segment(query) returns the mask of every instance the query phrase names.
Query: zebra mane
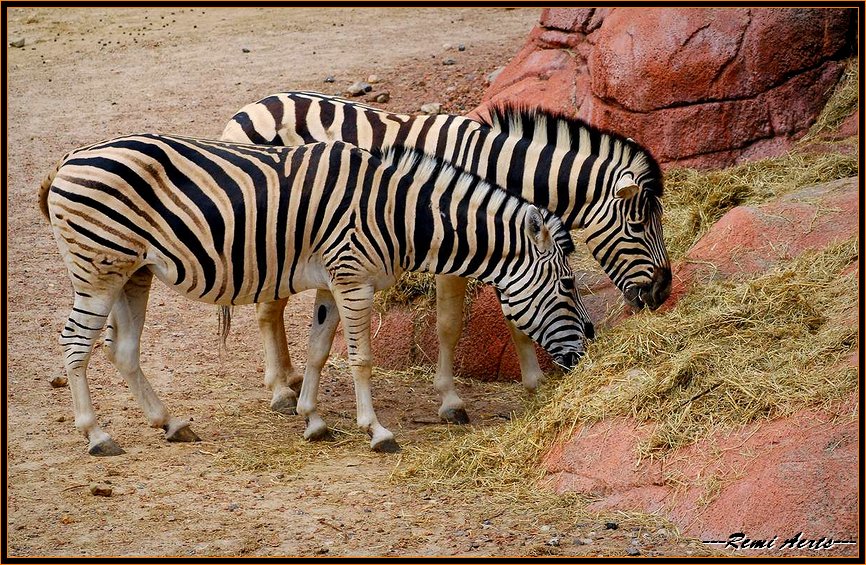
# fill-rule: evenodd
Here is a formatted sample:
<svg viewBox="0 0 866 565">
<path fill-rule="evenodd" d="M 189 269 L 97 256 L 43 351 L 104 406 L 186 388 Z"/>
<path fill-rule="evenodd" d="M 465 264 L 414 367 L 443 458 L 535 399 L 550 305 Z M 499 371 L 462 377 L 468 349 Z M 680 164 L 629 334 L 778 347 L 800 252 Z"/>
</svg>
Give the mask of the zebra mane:
<svg viewBox="0 0 866 565">
<path fill-rule="evenodd" d="M 663 178 L 660 166 L 649 150 L 636 142 L 617 133 L 593 126 L 583 120 L 558 111 L 552 111 L 519 103 L 505 101 L 491 105 L 489 109 L 489 118 L 479 118 L 482 123 L 494 130 L 509 135 L 537 139 L 549 145 L 561 144 L 564 138 L 572 150 L 587 152 L 591 149 L 577 147 L 580 139 L 588 139 L 591 147 L 598 147 L 608 139 L 626 148 L 635 155 L 635 164 L 646 170 L 646 182 L 644 186 L 650 193 L 659 198 L 663 195 Z"/>
<path fill-rule="evenodd" d="M 447 160 L 413 147 L 401 145 L 393 145 L 374 150 L 373 154 L 387 167 L 393 167 L 400 172 L 422 179 L 432 179 L 437 176 L 448 184 L 456 176 L 458 177 L 454 187 L 455 191 L 462 192 L 474 187 L 471 194 L 471 201 L 479 204 L 490 194 L 489 208 L 497 209 L 504 203 L 508 207 L 516 207 L 523 204 L 535 205 L 516 194 L 510 192 L 478 175 L 455 166 Z M 569 232 L 559 217 L 543 207 L 537 207 L 552 236 L 567 257 L 575 251 L 574 243 Z"/>
</svg>

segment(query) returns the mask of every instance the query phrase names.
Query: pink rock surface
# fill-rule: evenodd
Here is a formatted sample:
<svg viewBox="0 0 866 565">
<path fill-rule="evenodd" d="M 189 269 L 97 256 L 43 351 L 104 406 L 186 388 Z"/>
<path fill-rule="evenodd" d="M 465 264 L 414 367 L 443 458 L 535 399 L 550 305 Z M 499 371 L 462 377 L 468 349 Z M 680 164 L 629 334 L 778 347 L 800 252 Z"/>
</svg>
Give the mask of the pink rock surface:
<svg viewBox="0 0 866 565">
<path fill-rule="evenodd" d="M 859 210 L 859 196 L 857 178 L 848 178 L 805 188 L 775 201 L 757 206 L 742 206 L 732 209 L 716 223 L 673 269 L 673 287 L 671 296 L 662 308 L 671 308 L 699 274 L 724 277 L 737 273 L 755 273 L 764 271 L 783 260 L 794 258 L 806 251 L 820 249 L 837 242 L 846 240 L 858 232 Z"/>
<path fill-rule="evenodd" d="M 719 433 L 661 459 L 634 464 L 637 443 L 650 433 L 650 426 L 623 417 L 590 425 L 550 451 L 543 462 L 550 473 L 547 483 L 558 492 L 581 492 L 597 497 L 590 510 L 626 510 L 659 513 L 674 522 L 684 534 L 706 540 L 727 540 L 729 535 L 743 531 L 749 538 L 769 540 L 777 535 L 776 549 L 797 533 L 808 539 L 858 540 L 859 519 L 858 500 L 858 457 L 859 451 L 858 394 L 853 394 L 829 410 L 806 410 L 786 418 L 752 424 L 734 433 Z M 856 554 L 858 545 L 839 545 L 828 552 L 798 550 L 797 554 Z M 722 485 L 716 496 L 701 500 L 719 477 Z M 665 477 L 677 477 L 677 482 L 666 482 Z"/>
<path fill-rule="evenodd" d="M 484 116 L 489 103 L 508 101 L 531 104 L 581 118 L 601 128 L 623 133 L 648 147 L 664 166 L 715 167 L 783 153 L 806 131 L 821 110 L 842 70 L 840 60 L 849 54 L 854 34 L 852 10 L 813 8 L 627 8 L 577 9 L 557 8 L 544 10 L 524 47 L 505 68 L 485 95 L 483 104 L 469 115 Z"/>
</svg>

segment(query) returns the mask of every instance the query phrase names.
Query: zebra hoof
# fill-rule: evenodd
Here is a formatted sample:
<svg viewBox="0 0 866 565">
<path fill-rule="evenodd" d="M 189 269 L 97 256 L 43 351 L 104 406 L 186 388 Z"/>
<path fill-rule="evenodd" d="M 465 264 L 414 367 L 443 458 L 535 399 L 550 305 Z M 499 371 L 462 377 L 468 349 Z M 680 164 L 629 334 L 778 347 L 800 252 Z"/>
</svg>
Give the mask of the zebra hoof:
<svg viewBox="0 0 866 565">
<path fill-rule="evenodd" d="M 372 450 L 376 452 L 387 453 L 396 453 L 402 450 L 399 445 L 394 438 L 387 438 L 371 445 Z"/>
<path fill-rule="evenodd" d="M 333 437 L 325 422 L 320 419 L 311 425 L 309 422 L 304 432 L 304 439 L 311 441 L 329 441 L 333 439 Z"/>
<path fill-rule="evenodd" d="M 122 455 L 126 452 L 109 437 L 99 442 L 90 445 L 88 449 L 88 453 L 93 456 L 101 457 Z"/>
<path fill-rule="evenodd" d="M 197 442 L 202 440 L 191 429 L 188 422 L 184 421 L 178 422 L 164 426 L 166 440 L 170 442 Z"/>
<path fill-rule="evenodd" d="M 285 395 L 279 398 L 273 399 L 270 406 L 272 411 L 287 415 L 296 415 L 297 413 L 296 407 L 298 398 L 290 395 Z"/>
<path fill-rule="evenodd" d="M 470 423 L 470 419 L 465 409 L 461 408 L 451 409 L 447 410 L 441 414 L 442 419 L 448 423 L 460 425 L 466 425 Z"/>
</svg>

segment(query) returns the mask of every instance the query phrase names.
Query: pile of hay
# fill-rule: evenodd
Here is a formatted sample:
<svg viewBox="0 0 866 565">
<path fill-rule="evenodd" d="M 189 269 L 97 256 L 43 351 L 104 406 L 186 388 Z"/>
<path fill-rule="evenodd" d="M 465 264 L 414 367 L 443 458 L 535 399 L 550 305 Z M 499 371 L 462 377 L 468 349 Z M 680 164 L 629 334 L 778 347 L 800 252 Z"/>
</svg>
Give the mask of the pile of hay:
<svg viewBox="0 0 866 565">
<path fill-rule="evenodd" d="M 627 416 L 656 425 L 652 435 L 639 446 L 638 458 L 661 456 L 708 435 L 715 429 L 733 429 L 762 418 L 781 417 L 805 406 L 823 405 L 842 397 L 857 386 L 857 370 L 844 360 L 857 349 L 857 329 L 838 320 L 855 315 L 857 304 L 857 273 L 839 274 L 858 257 L 858 243 L 856 238 L 818 253 L 807 254 L 766 274 L 748 280 L 711 282 L 697 286 L 666 314 L 638 313 L 591 343 L 581 364 L 538 398 L 524 415 L 503 426 L 455 435 L 447 445 L 432 454 L 415 453 L 403 471 L 410 476 L 452 486 L 492 487 L 530 482 L 543 476 L 539 456 L 559 439 L 569 438 L 581 426 L 612 416 Z"/>
</svg>

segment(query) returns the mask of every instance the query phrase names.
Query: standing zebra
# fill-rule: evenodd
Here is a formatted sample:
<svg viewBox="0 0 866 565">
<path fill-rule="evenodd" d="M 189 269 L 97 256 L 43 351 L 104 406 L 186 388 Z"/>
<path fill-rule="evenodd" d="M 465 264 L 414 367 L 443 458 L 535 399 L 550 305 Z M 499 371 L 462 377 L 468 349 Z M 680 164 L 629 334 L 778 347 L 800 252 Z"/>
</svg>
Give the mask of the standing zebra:
<svg viewBox="0 0 866 565">
<path fill-rule="evenodd" d="M 74 305 L 60 337 L 73 399 L 76 427 L 87 436 L 91 455 L 110 455 L 123 452 L 97 424 L 85 375 L 94 341 L 109 318 L 108 356 L 127 382 L 152 427 L 164 428 L 168 441 L 196 441 L 187 421 L 171 417 L 140 370 L 140 341 L 152 276 L 189 298 L 220 305 L 267 303 L 310 288 L 328 292 L 344 325 L 356 392 L 358 425 L 370 434 L 373 450 L 390 451 L 398 448 L 393 436 L 376 418 L 371 398 L 370 318 L 374 292 L 392 285 L 403 271 L 422 271 L 476 277 L 497 287 L 505 315 L 523 332 L 539 342 L 564 367 L 574 367 L 582 353 L 588 316 L 577 294 L 566 256 L 574 247 L 559 218 L 440 160 L 413 150 L 392 149 L 381 158 L 339 141 L 291 148 L 242 145 L 164 135 L 143 134 L 118 138 L 76 150 L 65 156 L 40 187 L 40 207 L 49 220 L 74 290 Z M 316 439 L 328 431 L 316 408 L 318 380 L 310 377 L 302 387 L 298 411 L 307 418 L 306 438 Z"/>
<path fill-rule="evenodd" d="M 272 95 L 242 108 L 228 123 L 222 135 L 222 140 L 272 145 L 295 145 L 317 141 L 341 140 L 375 152 L 384 146 L 403 145 L 419 148 L 478 175 L 562 217 L 568 230 L 583 228 L 589 249 L 632 307 L 657 309 L 670 294 L 671 273 L 663 238 L 661 220 L 662 174 L 650 153 L 630 139 L 597 130 L 580 121 L 553 114 L 510 107 L 494 108 L 489 123 L 483 124 L 461 116 L 445 115 L 415 117 L 385 112 L 369 106 L 313 92 L 288 92 Z M 455 276 L 437 276 L 436 283 L 439 354 L 435 385 L 442 398 L 439 416 L 452 423 L 465 423 L 469 420 L 453 382 L 453 355 L 461 332 L 466 280 Z M 275 384 L 271 404 L 274 410 L 291 411 L 301 378 L 290 364 L 282 316 L 285 303 L 275 302 L 256 307 L 266 355 L 266 382 Z M 520 360 L 523 385 L 533 391 L 542 375 L 531 341 L 508 324 Z M 337 322 L 336 316 L 326 322 L 330 332 L 321 335 L 330 345 Z"/>
</svg>

